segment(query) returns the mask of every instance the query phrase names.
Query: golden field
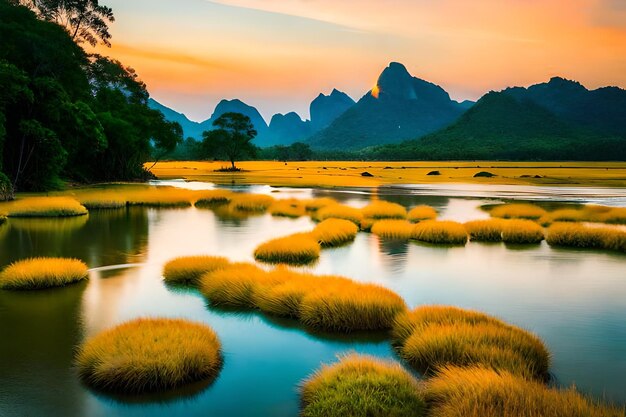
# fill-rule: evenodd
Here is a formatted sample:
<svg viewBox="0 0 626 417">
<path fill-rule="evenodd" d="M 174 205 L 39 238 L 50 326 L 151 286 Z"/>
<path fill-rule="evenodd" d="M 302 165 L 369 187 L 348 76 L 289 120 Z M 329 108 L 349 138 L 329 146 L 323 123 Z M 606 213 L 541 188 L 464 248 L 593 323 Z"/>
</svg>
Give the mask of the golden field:
<svg viewBox="0 0 626 417">
<path fill-rule="evenodd" d="M 614 187 L 626 187 L 626 162 L 504 162 L 492 161 L 470 162 L 466 161 L 395 162 L 319 161 L 294 162 L 262 161 L 249 161 L 237 162 L 243 172 L 231 173 L 214 171 L 228 165 L 224 162 L 173 161 L 157 163 L 150 171 L 161 179 L 169 179 L 180 178 L 224 184 L 266 184 L 274 186 L 319 187 L 339 187 L 343 186 L 372 187 L 388 184 L 458 183 L 497 184 L 601 186 Z M 490 178 L 473 178 L 479 171 L 489 171 L 497 176 Z M 428 176 L 429 171 L 437 170 L 442 173 L 438 176 Z M 369 172 L 373 177 L 361 177 L 362 172 Z M 148 163 L 145 167 L 150 167 L 153 163 Z"/>
</svg>

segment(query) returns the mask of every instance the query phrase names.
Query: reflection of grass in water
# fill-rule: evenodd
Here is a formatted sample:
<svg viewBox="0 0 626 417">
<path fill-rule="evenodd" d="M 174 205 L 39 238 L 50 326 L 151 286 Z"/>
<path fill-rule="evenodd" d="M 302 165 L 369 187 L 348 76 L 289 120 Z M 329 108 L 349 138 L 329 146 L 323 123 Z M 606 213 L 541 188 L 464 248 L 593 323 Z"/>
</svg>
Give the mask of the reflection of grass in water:
<svg viewBox="0 0 626 417">
<path fill-rule="evenodd" d="M 87 224 L 90 216 L 87 215 L 83 216 L 79 216 L 59 218 L 12 218 L 9 223 L 9 226 L 18 230 L 32 232 L 44 232 L 65 233 L 74 231 L 80 229 Z"/>
<path fill-rule="evenodd" d="M 10 265 L 0 272 L 0 289 L 15 290 L 34 290 L 46 288 L 61 287 L 76 283 L 80 281 L 88 279 L 88 271 L 85 263 L 76 259 L 54 258 L 32 258 L 14 262 Z"/>
<path fill-rule="evenodd" d="M 419 382 L 398 363 L 364 355 L 351 354 L 341 358 L 338 363 L 331 365 L 324 365 L 300 385 L 302 407 L 300 415 L 304 417 L 385 416 L 407 417 L 412 416 L 424 416 L 426 407 Z"/>
<path fill-rule="evenodd" d="M 424 392 L 426 400 L 431 406 L 430 415 L 434 417 L 530 417 L 539 416 L 562 417 L 624 417 L 624 409 L 600 404 L 579 394 L 574 388 L 563 390 L 547 387 L 540 383 L 517 377 L 506 371 L 499 371 L 478 367 L 462 368 L 446 367 L 436 376 L 426 381 Z"/>
<path fill-rule="evenodd" d="M 166 391 L 200 381 L 211 381 L 215 379 L 221 367 L 221 345 L 214 331 L 206 325 L 179 319 L 136 319 L 103 332 L 86 341 L 78 350 L 76 361 L 80 377 L 87 385 L 100 391 L 127 394 L 140 394 Z"/>
<path fill-rule="evenodd" d="M 385 201 L 376 201 L 372 203 L 361 209 L 362 214 L 365 218 L 378 219 L 402 219 L 406 218 L 407 214 L 406 209 L 402 206 L 398 204 Z"/>
<path fill-rule="evenodd" d="M 480 312 L 445 306 L 424 306 L 397 316 L 393 330 L 394 342 L 403 358 L 420 372 L 431 374 L 436 373 L 446 366 L 465 366 L 480 365 L 510 372 L 524 377 L 545 380 L 549 374 L 550 356 L 542 341 L 535 335 Z"/>
</svg>

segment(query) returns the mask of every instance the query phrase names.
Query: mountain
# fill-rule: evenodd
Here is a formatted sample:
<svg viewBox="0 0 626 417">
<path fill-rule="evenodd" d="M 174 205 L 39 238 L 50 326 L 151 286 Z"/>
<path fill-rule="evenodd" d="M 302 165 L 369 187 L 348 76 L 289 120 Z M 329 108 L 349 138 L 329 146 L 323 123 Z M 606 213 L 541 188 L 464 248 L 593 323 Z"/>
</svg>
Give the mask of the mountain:
<svg viewBox="0 0 626 417">
<path fill-rule="evenodd" d="M 249 117 L 257 133 L 257 137 L 252 141 L 256 145 L 262 147 L 268 146 L 268 126 L 264 119 L 256 108 L 245 103 L 238 99 L 228 100 L 224 99 L 219 102 L 211 116 L 211 118 L 201 123 L 202 130 L 213 130 L 213 122 L 226 113 L 232 112 L 244 114 Z"/>
<path fill-rule="evenodd" d="M 304 140 L 310 136 L 312 131 L 312 123 L 309 121 L 303 121 L 298 114 L 294 112 L 292 112 L 285 114 L 275 114 L 271 120 L 268 131 L 268 146 L 279 145 L 289 145 L 295 142 Z"/>
<path fill-rule="evenodd" d="M 163 114 L 166 120 L 171 121 L 178 122 L 183 129 L 183 134 L 184 138 L 191 137 L 197 139 L 201 139 L 203 129 L 200 123 L 189 120 L 184 114 L 176 112 L 151 98 L 148 101 L 148 106 L 153 109 L 161 111 Z"/>
<path fill-rule="evenodd" d="M 313 132 L 319 131 L 327 127 L 336 119 L 355 104 L 355 101 L 346 94 L 334 88 L 330 95 L 325 95 L 321 93 L 311 102 L 310 107 L 311 127 Z"/>
<path fill-rule="evenodd" d="M 346 111 L 326 128 L 307 141 L 312 147 L 320 149 L 358 149 L 368 146 L 400 142 L 407 139 L 420 137 L 446 126 L 458 118 L 466 107 L 450 99 L 448 93 L 439 86 L 412 76 L 402 64 L 393 62 L 380 74 L 376 87 L 367 93 L 353 106 Z"/>
<path fill-rule="evenodd" d="M 626 160 L 626 137 L 613 134 L 614 126 L 603 131 L 593 128 L 597 122 L 592 118 L 578 116 L 574 118 L 575 100 L 570 101 L 558 97 L 570 97 L 583 93 L 578 99 L 586 103 L 584 96 L 592 92 L 569 83 L 563 84 L 557 80 L 563 87 L 545 90 L 545 84 L 527 88 L 512 88 L 499 92 L 490 92 L 484 96 L 455 122 L 446 128 L 421 138 L 398 144 L 371 148 L 364 152 L 369 159 L 435 159 L 466 160 L 470 159 L 557 160 Z M 594 103 L 609 114 L 613 114 L 611 107 L 615 100 L 601 100 L 595 96 Z"/>
</svg>

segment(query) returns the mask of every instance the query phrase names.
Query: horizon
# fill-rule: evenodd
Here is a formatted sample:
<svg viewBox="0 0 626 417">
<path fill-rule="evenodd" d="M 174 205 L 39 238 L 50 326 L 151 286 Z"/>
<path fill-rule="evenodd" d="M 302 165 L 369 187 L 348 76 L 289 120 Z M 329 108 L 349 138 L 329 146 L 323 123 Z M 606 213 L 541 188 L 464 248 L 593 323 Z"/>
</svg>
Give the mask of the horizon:
<svg viewBox="0 0 626 417">
<path fill-rule="evenodd" d="M 160 2 L 109 0 L 104 3 L 113 8 L 117 20 L 112 26 L 113 48 L 97 47 L 98 51 L 120 60 L 137 71 L 154 99 L 196 121 L 207 120 L 220 99 L 238 99 L 257 108 L 268 124 L 273 114 L 294 111 L 304 120 L 310 118 L 308 104 L 320 93 L 328 94 L 334 87 L 357 100 L 373 87 L 380 72 L 391 60 L 403 63 L 412 75 L 440 85 L 456 101 L 477 100 L 488 91 L 498 91 L 510 86 L 527 86 L 546 81 L 555 76 L 578 81 L 590 89 L 606 86 L 626 87 L 626 6 L 615 0 L 552 0 L 540 2 L 481 0 L 468 5 L 458 0 L 446 0 L 435 3 L 400 0 L 391 5 L 384 1 L 368 4 L 349 0 L 337 4 L 328 0 L 303 1 L 299 0 L 189 0 Z"/>
</svg>

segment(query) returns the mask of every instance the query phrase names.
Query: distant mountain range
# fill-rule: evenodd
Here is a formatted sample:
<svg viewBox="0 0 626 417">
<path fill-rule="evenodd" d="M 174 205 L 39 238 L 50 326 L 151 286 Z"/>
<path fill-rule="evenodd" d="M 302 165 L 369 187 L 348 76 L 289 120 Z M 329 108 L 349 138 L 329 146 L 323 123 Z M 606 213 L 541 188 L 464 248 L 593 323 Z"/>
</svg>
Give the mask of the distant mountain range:
<svg viewBox="0 0 626 417">
<path fill-rule="evenodd" d="M 210 130 L 214 120 L 226 111 L 240 112 L 249 116 L 258 132 L 256 146 L 288 145 L 300 140 L 315 149 L 329 151 L 361 151 L 362 157 L 383 159 L 626 159 L 626 90 L 614 86 L 590 90 L 577 82 L 555 77 L 548 82 L 527 87 L 511 87 L 499 92 L 489 92 L 476 103 L 470 101 L 456 102 L 440 86 L 412 76 L 402 64 L 392 62 L 381 74 L 375 87 L 369 91 L 356 103 L 347 95 L 335 89 L 328 95 L 321 94 L 310 103 L 311 120 L 304 120 L 294 112 L 273 115 L 269 127 L 256 109 L 238 100 L 221 100 L 210 119 L 200 123 L 190 121 L 187 117 L 151 100 L 150 105 L 162 111 L 167 119 L 180 122 L 186 136 L 201 139 L 203 130 Z"/>
</svg>

